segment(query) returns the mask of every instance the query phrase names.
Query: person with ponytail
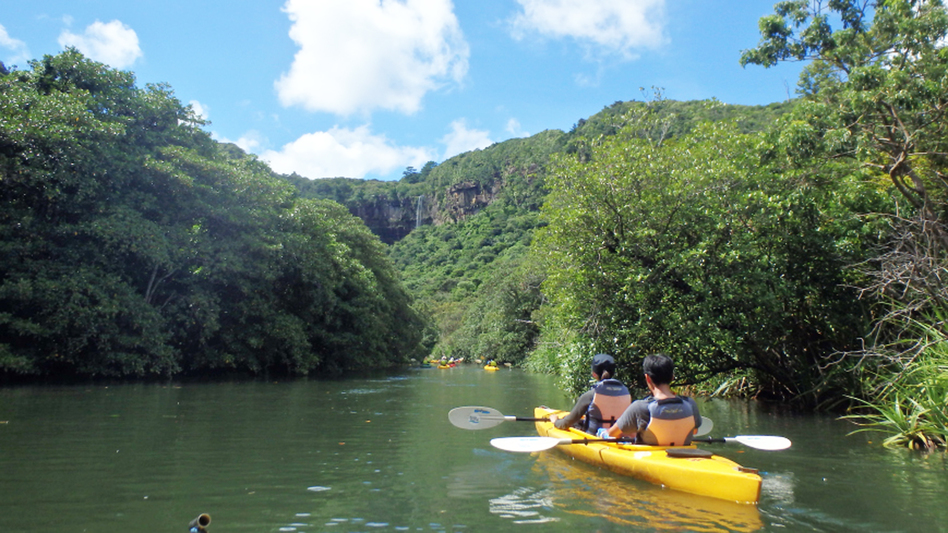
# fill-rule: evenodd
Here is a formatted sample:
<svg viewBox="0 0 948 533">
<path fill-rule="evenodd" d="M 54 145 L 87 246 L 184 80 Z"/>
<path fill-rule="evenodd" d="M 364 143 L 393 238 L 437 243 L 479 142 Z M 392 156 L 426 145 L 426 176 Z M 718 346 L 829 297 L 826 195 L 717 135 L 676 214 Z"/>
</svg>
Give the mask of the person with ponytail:
<svg viewBox="0 0 948 533">
<path fill-rule="evenodd" d="M 574 426 L 588 433 L 595 435 L 600 428 L 609 429 L 631 403 L 631 395 L 627 387 L 620 381 L 614 378 L 616 370 L 615 359 L 610 355 L 601 353 L 594 356 L 591 363 L 591 373 L 596 382 L 591 389 L 579 397 L 569 414 L 562 418 L 551 417 L 556 428 L 565 429 Z"/>
</svg>

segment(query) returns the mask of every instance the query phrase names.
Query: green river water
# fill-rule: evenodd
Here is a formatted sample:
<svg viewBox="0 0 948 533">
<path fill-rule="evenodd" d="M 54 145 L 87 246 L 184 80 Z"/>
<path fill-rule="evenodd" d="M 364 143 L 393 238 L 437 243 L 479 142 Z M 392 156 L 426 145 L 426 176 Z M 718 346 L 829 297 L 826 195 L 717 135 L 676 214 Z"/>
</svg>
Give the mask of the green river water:
<svg viewBox="0 0 948 533">
<path fill-rule="evenodd" d="M 764 480 L 760 505 L 740 505 L 679 493 L 573 461 L 554 450 L 531 455 L 507 453 L 489 446 L 492 437 L 536 434 L 531 422 L 508 422 L 484 431 L 464 431 L 449 424 L 446 413 L 454 406 L 487 405 L 506 413 L 529 417 L 537 404 L 568 408 L 571 404 L 550 378 L 509 369 L 491 373 L 473 366 L 448 369 L 415 369 L 358 380 L 92 385 L 0 388 L 0 533 L 121 532 L 186 532 L 191 520 L 203 512 L 211 516 L 208 533 L 424 531 L 428 532 L 747 531 L 906 531 L 948 531 L 948 462 L 944 453 L 925 454 L 881 448 L 879 434 L 847 435 L 854 427 L 831 416 L 792 414 L 746 402 L 700 401 L 702 413 L 715 421 L 713 435 L 770 434 L 790 437 L 794 447 L 780 452 L 757 451 L 733 444 L 703 446 L 760 471 Z"/>
</svg>

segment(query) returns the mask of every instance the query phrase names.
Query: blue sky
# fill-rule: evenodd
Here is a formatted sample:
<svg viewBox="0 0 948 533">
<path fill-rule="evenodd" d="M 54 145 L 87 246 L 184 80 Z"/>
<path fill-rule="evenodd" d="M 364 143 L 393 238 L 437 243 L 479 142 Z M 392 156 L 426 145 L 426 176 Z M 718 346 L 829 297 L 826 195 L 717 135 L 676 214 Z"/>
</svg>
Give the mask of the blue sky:
<svg viewBox="0 0 948 533">
<path fill-rule="evenodd" d="M 211 122 L 206 128 L 217 140 L 234 142 L 283 173 L 296 172 L 308 178 L 335 177 L 398 179 L 407 166 L 419 168 L 430 159 L 439 163 L 456 154 L 549 129 L 569 130 L 579 119 L 588 117 L 616 101 L 649 99 L 653 87 L 661 88 L 666 98 L 684 100 L 716 98 L 730 104 L 767 104 L 792 97 L 801 64 L 789 64 L 770 69 L 739 66 L 740 52 L 759 43 L 758 19 L 772 13 L 773 0 L 453 0 L 230 0 L 226 2 L 167 0 L 33 0 L 7 3 L 0 12 L 0 61 L 26 69 L 28 60 L 75 46 L 89 57 L 135 74 L 139 85 L 167 82 L 184 105 L 189 103 Z"/>
</svg>

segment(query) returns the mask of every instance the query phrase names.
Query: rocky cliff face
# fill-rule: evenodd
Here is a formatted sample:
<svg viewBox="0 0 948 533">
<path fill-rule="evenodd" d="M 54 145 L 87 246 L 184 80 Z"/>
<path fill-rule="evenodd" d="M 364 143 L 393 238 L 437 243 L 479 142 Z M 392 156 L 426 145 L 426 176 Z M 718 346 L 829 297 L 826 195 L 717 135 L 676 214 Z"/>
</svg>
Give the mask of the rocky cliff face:
<svg viewBox="0 0 948 533">
<path fill-rule="evenodd" d="M 478 212 L 496 199 L 501 189 L 500 183 L 495 182 L 486 187 L 471 181 L 465 181 L 449 187 L 442 198 L 430 198 L 425 196 L 400 199 L 376 198 L 370 201 L 348 206 L 351 213 L 361 219 L 384 243 L 391 244 L 403 238 L 411 231 L 421 225 L 433 224 L 438 225 L 459 221 Z"/>
<path fill-rule="evenodd" d="M 415 226 L 414 210 L 411 205 L 407 205 L 403 202 L 380 200 L 371 203 L 348 207 L 351 213 L 363 220 L 367 227 L 385 243 L 391 244 L 405 237 Z"/>
<path fill-rule="evenodd" d="M 499 182 L 493 182 L 484 188 L 476 182 L 466 181 L 450 186 L 446 192 L 444 203 L 437 211 L 442 215 L 441 220 L 435 220 L 436 225 L 446 222 L 456 222 L 476 213 L 493 202 L 499 194 L 501 187 Z"/>
</svg>

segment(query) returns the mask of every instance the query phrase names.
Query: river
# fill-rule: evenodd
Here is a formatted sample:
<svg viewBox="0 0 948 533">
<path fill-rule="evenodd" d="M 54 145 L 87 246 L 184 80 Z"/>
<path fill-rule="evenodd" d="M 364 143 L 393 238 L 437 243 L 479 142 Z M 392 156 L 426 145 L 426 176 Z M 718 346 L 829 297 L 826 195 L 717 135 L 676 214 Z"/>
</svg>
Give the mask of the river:
<svg viewBox="0 0 948 533">
<path fill-rule="evenodd" d="M 0 388 L 0 533 L 120 532 L 125 533 L 186 532 L 190 521 L 203 512 L 211 516 L 208 533 L 433 531 L 438 532 L 776 531 L 879 532 L 948 531 L 948 462 L 945 454 L 882 449 L 880 434 L 850 434 L 854 426 L 830 416 L 794 414 L 748 402 L 699 399 L 703 414 L 714 420 L 713 436 L 744 434 L 784 435 L 794 442 L 789 451 L 763 452 L 732 443 L 703 446 L 760 471 L 764 481 L 759 505 L 740 505 L 679 493 L 573 461 L 554 450 L 532 455 L 502 452 L 488 445 L 492 437 L 536 434 L 531 422 L 508 422 L 484 431 L 466 431 L 450 425 L 446 415 L 453 406 L 487 405 L 509 415 L 532 416 L 533 405 L 572 406 L 550 377 L 509 369 L 489 373 L 472 366 L 449 369 L 414 369 L 362 379 L 54 386 Z"/>
</svg>

